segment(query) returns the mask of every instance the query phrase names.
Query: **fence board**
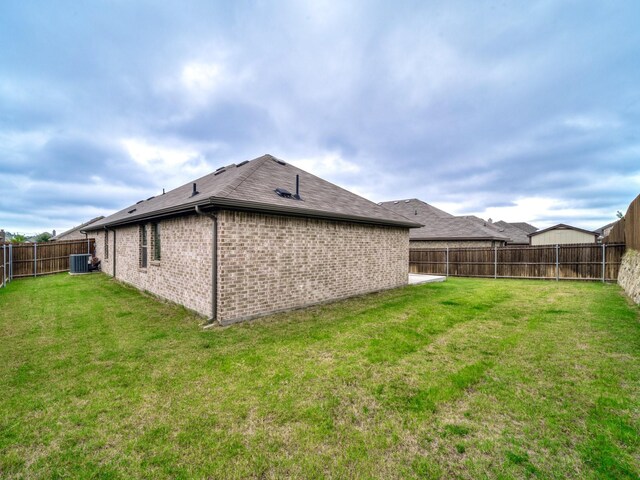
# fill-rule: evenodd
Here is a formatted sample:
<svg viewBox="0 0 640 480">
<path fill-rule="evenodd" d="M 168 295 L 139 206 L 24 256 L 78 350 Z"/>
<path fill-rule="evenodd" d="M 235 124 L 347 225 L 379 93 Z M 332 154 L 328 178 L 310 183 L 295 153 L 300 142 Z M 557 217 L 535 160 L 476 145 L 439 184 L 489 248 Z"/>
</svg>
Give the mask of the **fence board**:
<svg viewBox="0 0 640 480">
<path fill-rule="evenodd" d="M 603 243 L 607 244 L 612 243 L 626 243 L 625 232 L 625 220 L 626 219 L 622 218 L 615 223 L 608 235 L 603 238 Z"/>
<path fill-rule="evenodd" d="M 638 195 L 630 204 L 624 218 L 625 242 L 630 249 L 640 250 L 640 195 Z"/>
<path fill-rule="evenodd" d="M 5 249 L 7 253 L 7 262 L 0 270 L 3 275 L 6 270 L 8 278 L 17 278 L 43 275 L 62 272 L 69 270 L 69 258 L 71 254 L 95 253 L 95 242 L 92 238 L 88 240 L 82 240 L 60 241 L 35 244 L 13 244 L 10 249 Z M 11 263 L 11 268 L 9 268 L 9 259 Z"/>
<path fill-rule="evenodd" d="M 603 280 L 603 273 L 605 281 L 616 281 L 622 256 L 625 249 L 625 244 L 609 244 L 605 246 L 598 244 L 578 244 L 554 246 L 514 246 L 500 247 L 432 249 L 410 249 L 410 273 L 419 273 L 445 275 L 471 277 L 589 280 Z M 604 273 L 603 270 L 603 252 L 605 252 Z"/>
</svg>

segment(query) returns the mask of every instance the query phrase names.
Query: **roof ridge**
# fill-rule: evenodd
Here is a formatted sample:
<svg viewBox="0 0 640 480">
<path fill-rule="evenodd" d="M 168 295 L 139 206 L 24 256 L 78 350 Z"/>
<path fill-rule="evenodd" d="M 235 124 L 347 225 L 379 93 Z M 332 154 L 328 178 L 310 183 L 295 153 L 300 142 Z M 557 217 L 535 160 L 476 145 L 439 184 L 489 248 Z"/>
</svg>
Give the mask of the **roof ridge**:
<svg viewBox="0 0 640 480">
<path fill-rule="evenodd" d="M 468 217 L 475 217 L 477 216 L 462 216 L 461 218 L 467 222 L 473 225 L 477 228 L 484 232 L 492 235 L 497 238 L 503 238 L 508 239 L 509 237 L 505 235 L 501 231 L 492 229 L 489 225 L 492 225 L 485 220 L 477 217 L 485 222 L 484 224 L 481 224 Z"/>
<path fill-rule="evenodd" d="M 249 168 L 245 170 L 245 172 L 241 173 L 235 181 L 231 182 L 227 185 L 221 189 L 217 197 L 227 197 L 233 192 L 252 175 L 270 158 L 275 158 L 270 155 L 266 154 L 253 160 L 249 162 L 249 165 L 254 168 Z"/>
</svg>

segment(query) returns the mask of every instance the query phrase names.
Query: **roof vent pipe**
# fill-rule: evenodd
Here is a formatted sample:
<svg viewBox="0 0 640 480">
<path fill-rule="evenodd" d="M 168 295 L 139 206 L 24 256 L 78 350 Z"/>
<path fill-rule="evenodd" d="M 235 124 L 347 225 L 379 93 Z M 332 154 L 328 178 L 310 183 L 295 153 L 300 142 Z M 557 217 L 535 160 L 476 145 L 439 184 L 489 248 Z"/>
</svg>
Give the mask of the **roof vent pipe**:
<svg viewBox="0 0 640 480">
<path fill-rule="evenodd" d="M 192 190 L 191 198 L 192 197 L 196 195 L 200 193 L 197 190 L 196 184 L 195 181 L 192 185 L 193 189 Z"/>
<path fill-rule="evenodd" d="M 297 198 L 295 199 L 300 200 L 299 189 L 299 176 L 297 173 L 296 178 L 296 192 L 294 198 Z"/>
</svg>

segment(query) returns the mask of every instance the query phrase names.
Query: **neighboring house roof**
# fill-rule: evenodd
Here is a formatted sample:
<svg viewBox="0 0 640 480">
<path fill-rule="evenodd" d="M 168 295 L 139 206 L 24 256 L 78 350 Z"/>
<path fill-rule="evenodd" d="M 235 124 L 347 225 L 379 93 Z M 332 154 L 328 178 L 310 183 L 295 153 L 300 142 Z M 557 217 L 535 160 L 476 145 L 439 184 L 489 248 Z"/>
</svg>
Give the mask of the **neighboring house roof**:
<svg viewBox="0 0 640 480">
<path fill-rule="evenodd" d="M 599 234 L 597 232 L 584 229 L 565 224 L 559 224 L 540 230 L 528 235 L 531 237 L 553 230 L 572 230 L 596 236 Z"/>
<path fill-rule="evenodd" d="M 528 232 L 517 227 L 514 224 L 502 221 L 498 221 L 493 223 L 494 227 L 498 228 L 501 233 L 509 237 L 511 240 L 507 243 L 514 244 L 529 244 Z"/>
<path fill-rule="evenodd" d="M 66 236 L 67 236 L 75 232 L 83 229 L 96 222 L 106 217 L 102 216 L 98 216 L 84 223 L 52 237 L 50 240 L 59 240 Z"/>
<path fill-rule="evenodd" d="M 408 218 L 414 218 L 424 226 L 410 231 L 410 240 L 416 240 L 492 240 L 507 241 L 506 237 L 495 230 L 484 226 L 473 220 L 465 217 L 456 217 L 418 199 L 395 200 L 379 204 Z"/>
<path fill-rule="evenodd" d="M 453 218 L 455 216 L 423 201 L 413 198 L 415 199 L 406 199 L 389 201 L 378 203 L 380 205 L 398 212 L 408 218 L 416 215 L 416 210 L 418 211 L 417 216 L 419 217 L 430 218 L 434 216 L 442 218 Z"/>
<path fill-rule="evenodd" d="M 422 226 L 417 222 L 405 218 L 366 199 L 269 155 L 265 155 L 253 160 L 223 167 L 210 174 L 158 196 L 141 201 L 92 224 L 85 230 L 93 230 L 194 211 L 195 206 L 218 208 L 228 208 L 269 213 L 321 218 L 374 224 L 400 226 L 412 228 Z M 282 197 L 276 193 L 276 189 L 285 189 L 295 195 L 297 174 L 299 175 L 300 199 Z M 198 193 L 193 196 L 193 183 Z"/>
<path fill-rule="evenodd" d="M 529 234 L 538 231 L 538 228 L 528 223 L 524 222 L 508 222 L 509 224 L 526 232 Z"/>
<path fill-rule="evenodd" d="M 615 220 L 617 221 L 612 222 L 597 229 L 597 230 L 594 231 L 600 235 L 598 236 L 606 236 L 617 222 L 619 220 Z"/>
</svg>

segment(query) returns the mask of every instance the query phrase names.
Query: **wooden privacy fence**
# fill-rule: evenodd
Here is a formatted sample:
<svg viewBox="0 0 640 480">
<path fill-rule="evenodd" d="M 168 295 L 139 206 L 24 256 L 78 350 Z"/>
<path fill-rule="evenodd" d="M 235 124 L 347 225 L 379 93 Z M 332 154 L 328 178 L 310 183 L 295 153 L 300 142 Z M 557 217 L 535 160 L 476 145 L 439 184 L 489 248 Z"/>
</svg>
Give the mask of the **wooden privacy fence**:
<svg viewBox="0 0 640 480">
<path fill-rule="evenodd" d="M 587 280 L 616 281 L 622 256 L 625 250 L 625 244 L 575 244 L 571 245 L 508 247 L 417 249 L 410 250 L 410 272 L 415 273 L 470 277 L 543 279 L 566 280 Z"/>
<path fill-rule="evenodd" d="M 2 268 L 0 268 L 0 286 L 4 286 L 10 279 L 63 272 L 69 270 L 69 255 L 74 254 L 95 253 L 95 239 L 81 240 L 26 244 L 2 244 Z"/>
<path fill-rule="evenodd" d="M 626 213 L 624 218 L 625 242 L 628 247 L 640 251 L 640 194 L 631 202 Z"/>
<path fill-rule="evenodd" d="M 0 266 L 0 287 L 4 287 L 10 279 L 10 271 L 9 267 L 10 265 L 11 245 L 2 244 L 2 258 L 1 256 L 2 263 Z"/>
<path fill-rule="evenodd" d="M 603 239 L 603 243 L 609 244 L 614 243 L 625 243 L 628 248 L 640 251 L 640 195 L 638 195 L 630 204 L 624 217 L 615 223 L 608 235 Z"/>
</svg>

